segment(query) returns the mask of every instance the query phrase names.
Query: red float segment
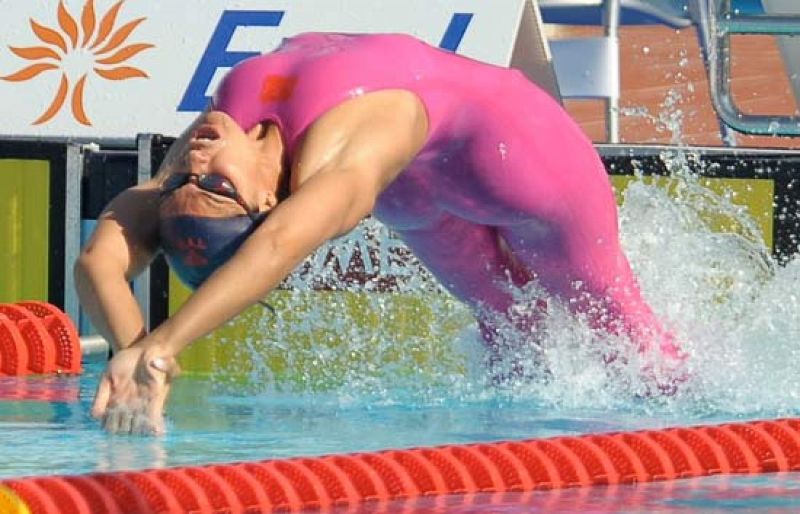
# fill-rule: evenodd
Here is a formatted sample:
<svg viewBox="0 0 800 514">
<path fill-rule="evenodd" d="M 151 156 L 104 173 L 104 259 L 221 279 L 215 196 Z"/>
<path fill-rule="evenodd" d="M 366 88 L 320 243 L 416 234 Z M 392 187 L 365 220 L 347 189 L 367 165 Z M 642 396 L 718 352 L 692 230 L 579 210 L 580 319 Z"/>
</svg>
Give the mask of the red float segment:
<svg viewBox="0 0 800 514">
<path fill-rule="evenodd" d="M 367 501 L 388 501 L 434 495 L 514 492 L 593 485 L 620 484 L 712 475 L 726 472 L 743 474 L 800 471 L 800 419 L 780 420 L 556 438 L 536 440 L 448 446 L 222 465 L 84 475 L 75 477 L 29 478 L 0 482 L 0 486 L 13 490 L 36 514 L 157 513 L 183 514 L 190 512 L 267 513 L 321 508 Z"/>
<path fill-rule="evenodd" d="M 24 375 L 28 373 L 27 365 L 28 361 L 28 354 L 27 347 L 16 325 L 8 318 L 0 314 L 0 376 L 15 376 Z"/>
<path fill-rule="evenodd" d="M 0 321 L 5 321 L 13 326 L 12 335 L 9 335 L 9 328 L 0 328 L 0 375 L 16 376 L 30 374 L 81 373 L 81 354 L 79 337 L 74 325 L 66 315 L 55 307 L 43 302 L 23 302 L 18 304 L 0 304 Z M 19 349 L 18 341 L 13 341 L 15 330 L 25 349 Z"/>
<path fill-rule="evenodd" d="M 0 304 L 0 313 L 15 323 L 22 336 L 27 348 L 28 359 L 26 366 L 28 373 L 41 374 L 51 373 L 55 370 L 56 352 L 53 342 L 44 325 L 40 319 L 27 310 L 13 304 Z"/>
<path fill-rule="evenodd" d="M 86 506 L 86 512 L 102 514 L 125 514 L 124 510 L 120 508 L 109 490 L 103 487 L 95 480 L 81 476 L 75 476 L 73 477 L 64 477 L 64 481 L 67 486 L 72 488 L 79 493 L 82 497 Z"/>
<path fill-rule="evenodd" d="M 79 336 L 75 326 L 66 314 L 51 304 L 36 301 L 18 302 L 19 306 L 27 310 L 43 321 L 46 329 L 54 342 L 56 353 L 56 359 L 54 372 L 76 374 L 81 372 L 81 353 Z"/>
</svg>

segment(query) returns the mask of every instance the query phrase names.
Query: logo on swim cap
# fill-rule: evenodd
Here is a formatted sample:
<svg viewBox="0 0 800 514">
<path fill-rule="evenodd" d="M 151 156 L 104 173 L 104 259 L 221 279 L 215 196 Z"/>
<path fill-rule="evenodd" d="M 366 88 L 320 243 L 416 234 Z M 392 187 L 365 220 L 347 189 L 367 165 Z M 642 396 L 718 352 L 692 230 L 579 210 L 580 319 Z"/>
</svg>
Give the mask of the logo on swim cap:
<svg viewBox="0 0 800 514">
<path fill-rule="evenodd" d="M 208 260 L 203 254 L 208 247 L 207 242 L 203 239 L 187 237 L 183 240 L 177 242 L 176 246 L 183 254 L 182 260 L 185 265 L 193 267 L 208 265 Z"/>
<path fill-rule="evenodd" d="M 260 224 L 245 216 L 216 218 L 187 215 L 175 215 L 162 218 L 160 224 L 161 245 L 170 266 L 176 273 L 182 282 L 193 289 L 197 289 L 215 270 L 226 262 L 238 249 L 244 241 L 255 229 Z"/>
</svg>

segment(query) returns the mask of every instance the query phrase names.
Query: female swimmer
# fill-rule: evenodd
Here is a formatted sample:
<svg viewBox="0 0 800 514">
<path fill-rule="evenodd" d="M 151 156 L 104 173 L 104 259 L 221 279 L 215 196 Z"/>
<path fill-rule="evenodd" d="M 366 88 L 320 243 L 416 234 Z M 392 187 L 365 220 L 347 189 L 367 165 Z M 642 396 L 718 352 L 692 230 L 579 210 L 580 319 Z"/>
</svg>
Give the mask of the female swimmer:
<svg viewBox="0 0 800 514">
<path fill-rule="evenodd" d="M 100 383 L 93 411 L 111 432 L 162 432 L 162 411 L 179 351 L 265 296 L 307 256 L 325 242 L 350 231 L 370 212 L 398 234 L 450 292 L 479 311 L 507 314 L 513 303 L 513 288 L 534 280 L 595 327 L 628 336 L 643 351 L 655 350 L 664 360 L 679 363 L 683 357 L 642 298 L 618 239 L 616 207 L 607 174 L 590 141 L 557 102 L 515 70 L 496 67 L 446 52 L 404 35 L 353 35 L 316 33 L 287 39 L 276 51 L 241 62 L 227 74 L 210 105 L 173 145 L 156 179 L 125 191 L 110 203 L 75 268 L 79 294 L 94 323 L 116 350 Z M 148 264 L 160 249 L 176 272 L 196 292 L 175 315 L 148 334 L 127 282 Z M 492 327 L 481 317 L 486 343 L 493 345 Z"/>
</svg>

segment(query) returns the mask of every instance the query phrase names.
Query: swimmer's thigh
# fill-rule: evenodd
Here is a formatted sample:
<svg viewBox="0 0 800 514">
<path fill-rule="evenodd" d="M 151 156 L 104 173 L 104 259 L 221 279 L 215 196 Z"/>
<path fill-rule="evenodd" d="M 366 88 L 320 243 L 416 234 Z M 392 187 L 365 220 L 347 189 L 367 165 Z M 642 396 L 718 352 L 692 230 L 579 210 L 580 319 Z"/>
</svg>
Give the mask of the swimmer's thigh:
<svg viewBox="0 0 800 514">
<path fill-rule="evenodd" d="M 557 199 L 558 208 L 552 210 L 546 222 L 548 230 L 542 231 L 542 222 L 536 218 L 541 212 L 538 205 L 531 205 L 531 221 L 506 225 L 498 228 L 498 232 L 517 258 L 529 269 L 548 292 L 570 301 L 573 310 L 584 310 L 586 299 L 608 299 L 615 310 L 638 310 L 639 293 L 628 262 L 620 246 L 617 219 L 617 208 L 612 191 L 605 176 L 583 176 L 589 180 L 585 188 L 564 188 Z"/>
<path fill-rule="evenodd" d="M 488 307 L 499 312 L 505 312 L 513 301 L 509 290 L 511 282 L 519 286 L 530 278 L 521 270 L 508 249 L 501 244 L 495 227 L 479 225 L 454 216 L 445 214 L 435 226 L 423 229 L 400 231 L 400 235 L 417 257 L 449 292 L 474 308 Z"/>
</svg>

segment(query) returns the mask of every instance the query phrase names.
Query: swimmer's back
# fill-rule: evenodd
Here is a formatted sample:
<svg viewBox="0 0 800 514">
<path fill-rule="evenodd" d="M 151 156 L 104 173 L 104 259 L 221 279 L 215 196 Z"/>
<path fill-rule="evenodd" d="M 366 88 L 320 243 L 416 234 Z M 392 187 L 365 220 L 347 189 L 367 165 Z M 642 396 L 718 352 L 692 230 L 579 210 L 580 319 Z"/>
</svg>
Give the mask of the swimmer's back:
<svg viewBox="0 0 800 514">
<path fill-rule="evenodd" d="M 251 58 L 237 65 L 226 77 L 215 96 L 214 108 L 229 113 L 245 130 L 264 120 L 274 121 L 283 133 L 289 159 L 293 159 L 303 134 L 312 123 L 334 107 L 350 99 L 378 90 L 395 89 L 410 91 L 420 99 L 427 112 L 429 129 L 426 142 L 415 158 L 382 195 L 374 213 L 389 226 L 425 225 L 434 214 L 443 210 L 481 224 L 515 223 L 519 217 L 535 215 L 545 221 L 564 211 L 565 205 L 577 204 L 594 189 L 608 197 L 608 178 L 593 146 L 573 120 L 549 94 L 525 78 L 520 71 L 491 65 L 436 48 L 408 35 L 309 33 L 286 39 L 274 52 Z M 477 210 L 475 206 L 476 193 L 484 199 L 484 209 Z M 408 214 L 419 211 L 419 219 L 409 221 Z"/>
<path fill-rule="evenodd" d="M 229 73 L 215 95 L 214 108 L 227 112 L 246 129 L 264 120 L 275 121 L 283 129 L 290 153 L 301 135 L 313 121 L 338 104 L 367 93 L 387 89 L 402 89 L 411 91 L 421 99 L 428 113 L 430 129 L 429 144 L 438 144 L 469 131 L 479 130 L 492 119 L 500 119 L 505 127 L 516 130 L 559 133 L 564 126 L 568 132 L 560 135 L 571 138 L 580 133 L 555 100 L 542 90 L 525 79 L 520 72 L 483 63 L 431 46 L 411 36 L 400 34 L 353 34 L 309 33 L 286 39 L 275 51 L 241 62 Z"/>
</svg>

